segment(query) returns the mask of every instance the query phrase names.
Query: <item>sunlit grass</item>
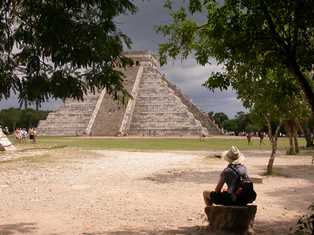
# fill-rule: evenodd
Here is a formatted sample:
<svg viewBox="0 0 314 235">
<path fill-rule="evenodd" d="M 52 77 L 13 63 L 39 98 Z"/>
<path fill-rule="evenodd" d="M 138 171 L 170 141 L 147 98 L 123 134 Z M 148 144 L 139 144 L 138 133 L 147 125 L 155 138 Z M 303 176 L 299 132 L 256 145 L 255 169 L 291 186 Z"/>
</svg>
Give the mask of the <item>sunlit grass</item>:
<svg viewBox="0 0 314 235">
<path fill-rule="evenodd" d="M 17 147 L 30 148 L 50 148 L 75 147 L 85 149 L 105 149 L 128 150 L 171 150 L 191 150 L 195 151 L 210 150 L 221 150 L 228 149 L 230 146 L 235 145 L 242 150 L 270 150 L 271 146 L 268 140 L 265 139 L 263 144 L 261 146 L 258 139 L 253 139 L 251 144 L 248 144 L 245 137 L 234 138 L 214 137 L 207 138 L 205 141 L 201 141 L 197 138 L 94 138 L 72 137 L 38 137 L 36 144 L 28 143 L 16 143 Z M 288 138 L 279 138 L 278 143 L 278 150 L 285 150 L 288 146 Z M 299 143 L 300 147 L 304 146 L 305 142 L 303 138 L 299 138 Z M 15 143 L 15 139 L 11 138 L 12 142 Z"/>
</svg>

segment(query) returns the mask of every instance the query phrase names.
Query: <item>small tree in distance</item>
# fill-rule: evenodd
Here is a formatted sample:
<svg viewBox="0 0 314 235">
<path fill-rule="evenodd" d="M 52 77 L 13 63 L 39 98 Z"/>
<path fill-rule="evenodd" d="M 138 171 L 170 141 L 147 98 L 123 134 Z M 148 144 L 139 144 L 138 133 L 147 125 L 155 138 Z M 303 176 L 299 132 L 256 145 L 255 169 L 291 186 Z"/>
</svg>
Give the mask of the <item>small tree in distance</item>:
<svg viewBox="0 0 314 235">
<path fill-rule="evenodd" d="M 238 96 L 242 101 L 245 107 L 250 109 L 256 120 L 263 122 L 267 126 L 269 139 L 272 146 L 272 151 L 267 166 L 267 174 L 272 174 L 275 157 L 277 150 L 277 142 L 280 129 L 284 121 L 287 121 L 293 119 L 301 119 L 310 116 L 310 110 L 307 104 L 304 100 L 303 94 L 298 85 L 291 77 L 291 76 L 278 68 L 278 71 L 268 70 L 265 74 L 261 74 L 262 78 L 249 77 L 237 78 L 231 81 L 232 84 L 238 92 Z M 277 123 L 274 129 L 272 123 Z M 242 79 L 246 82 L 241 81 Z"/>
</svg>

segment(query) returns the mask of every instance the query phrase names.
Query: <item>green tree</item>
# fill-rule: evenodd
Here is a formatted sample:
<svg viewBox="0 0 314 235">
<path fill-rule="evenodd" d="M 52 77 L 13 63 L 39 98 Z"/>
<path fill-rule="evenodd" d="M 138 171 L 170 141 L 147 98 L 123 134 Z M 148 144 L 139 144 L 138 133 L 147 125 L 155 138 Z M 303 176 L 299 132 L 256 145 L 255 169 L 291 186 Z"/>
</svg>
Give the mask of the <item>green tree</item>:
<svg viewBox="0 0 314 235">
<path fill-rule="evenodd" d="M 24 128 L 37 127 L 38 124 L 40 120 L 46 119 L 47 115 L 48 115 L 49 111 L 36 111 L 32 109 L 28 109 L 24 110 L 13 108 L 9 108 L 11 109 L 5 109 L 0 111 L 0 123 L 2 127 L 3 127 L 7 126 L 11 132 L 15 130 L 15 128 Z"/>
<path fill-rule="evenodd" d="M 224 130 L 230 132 L 234 132 L 236 136 L 239 132 L 237 122 L 238 121 L 234 119 L 230 119 L 225 121 L 223 126 Z"/>
<path fill-rule="evenodd" d="M 129 95 L 122 84 L 123 78 L 122 72 L 115 69 L 117 67 L 124 67 L 132 62 L 122 55 L 124 46 L 130 47 L 130 39 L 120 31 L 114 21 L 115 17 L 121 14 L 134 13 L 136 8 L 131 0 L 60 0 L 56 1 L 28 0 L 13 1 L 9 0 L 1 0 L 0 5 L 0 99 L 9 97 L 11 92 L 18 93 L 20 101 L 42 102 L 52 97 L 64 99 L 69 97 L 78 99 L 82 99 L 84 94 L 89 91 L 93 92 L 97 89 L 105 88 L 115 98 L 121 98 Z"/>
<path fill-rule="evenodd" d="M 255 122 L 251 113 L 246 113 L 242 111 L 240 113 L 239 111 L 233 119 L 231 119 L 225 120 L 222 125 L 225 130 L 235 132 L 236 135 L 241 132 L 256 132 L 260 130 L 261 129 L 261 125 L 259 123 Z"/>
<path fill-rule="evenodd" d="M 13 108 L 8 109 L 2 110 L 1 109 L 0 116 L 0 122 L 2 126 L 3 127 L 7 126 L 8 127 L 10 131 L 15 130 L 16 127 L 19 127 L 19 122 L 21 118 L 21 110 Z"/>
<path fill-rule="evenodd" d="M 257 78 L 248 76 L 245 78 L 235 78 L 232 82 L 232 86 L 238 91 L 238 96 L 242 101 L 245 107 L 250 109 L 255 117 L 266 125 L 268 129 L 268 134 L 272 147 L 272 152 L 267 167 L 267 173 L 271 175 L 277 149 L 277 143 L 279 131 L 283 123 L 298 119 L 300 120 L 310 116 L 310 110 L 308 106 L 304 101 L 304 95 L 301 91 L 299 86 L 296 81 L 292 79 L 290 74 L 286 73 L 284 69 L 282 70 L 279 69 L 275 71 L 271 70 L 267 70 Z M 295 134 L 290 138 L 296 141 L 296 133 L 292 133 Z M 292 147 L 296 145 L 296 142 L 292 142 L 290 146 Z M 277 125 L 274 127 L 274 122 Z"/>
<path fill-rule="evenodd" d="M 247 73 L 257 73 L 261 72 L 252 68 L 258 65 L 260 70 L 282 68 L 291 74 L 293 78 L 299 85 L 304 93 L 313 113 L 314 113 L 314 97 L 312 68 L 314 51 L 314 6 L 311 0 L 297 0 L 289 1 L 279 0 L 275 1 L 271 0 L 256 1 L 252 0 L 227 0 L 223 1 L 207 0 L 190 0 L 177 9 L 172 6 L 173 1 L 168 0 L 165 5 L 171 11 L 172 23 L 159 27 L 158 31 L 167 38 L 167 42 L 160 45 L 161 62 L 165 63 L 168 57 L 174 58 L 181 55 L 184 60 L 189 54 L 194 54 L 198 62 L 203 65 L 208 64 L 212 57 L 220 64 L 224 65 L 225 71 L 212 74 L 206 85 L 212 89 L 216 88 L 227 89 L 230 84 L 229 76 Z"/>
<path fill-rule="evenodd" d="M 223 127 L 223 123 L 228 120 L 230 119 L 228 117 L 225 113 L 221 112 L 217 112 L 219 113 L 214 113 L 212 116 L 214 120 L 219 126 L 221 128 Z"/>
</svg>

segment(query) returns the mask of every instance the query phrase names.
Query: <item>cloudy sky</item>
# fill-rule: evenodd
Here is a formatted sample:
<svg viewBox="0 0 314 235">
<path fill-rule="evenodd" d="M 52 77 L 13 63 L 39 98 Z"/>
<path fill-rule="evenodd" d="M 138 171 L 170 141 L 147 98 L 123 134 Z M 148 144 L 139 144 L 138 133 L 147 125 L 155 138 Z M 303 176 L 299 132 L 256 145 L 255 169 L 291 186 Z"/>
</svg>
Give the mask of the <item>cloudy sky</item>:
<svg viewBox="0 0 314 235">
<path fill-rule="evenodd" d="M 218 70 L 222 68 L 214 64 L 205 66 L 198 65 L 192 57 L 187 60 L 182 62 L 179 60 L 171 61 L 160 69 L 165 73 L 167 78 L 178 86 L 182 90 L 184 94 L 192 98 L 193 103 L 199 106 L 204 111 L 224 112 L 231 117 L 235 115 L 239 111 L 245 110 L 236 98 L 236 94 L 231 90 L 222 92 L 218 91 L 212 92 L 202 87 L 201 84 L 207 79 L 210 72 Z M 166 9 L 163 8 L 163 4 L 164 0 L 133 0 L 138 7 L 138 10 L 136 14 L 119 17 L 116 21 L 122 31 L 130 37 L 133 43 L 131 48 L 134 50 L 141 50 L 145 49 L 155 53 L 157 52 L 159 43 L 163 42 L 162 36 L 155 33 L 155 26 L 165 24 L 171 20 Z M 6 101 L 2 100 L 0 104 L 0 108 L 5 108 L 13 106 L 17 106 L 17 101 L 13 97 Z M 61 102 L 51 102 L 43 106 L 44 109 L 54 109 L 61 105 Z"/>
</svg>

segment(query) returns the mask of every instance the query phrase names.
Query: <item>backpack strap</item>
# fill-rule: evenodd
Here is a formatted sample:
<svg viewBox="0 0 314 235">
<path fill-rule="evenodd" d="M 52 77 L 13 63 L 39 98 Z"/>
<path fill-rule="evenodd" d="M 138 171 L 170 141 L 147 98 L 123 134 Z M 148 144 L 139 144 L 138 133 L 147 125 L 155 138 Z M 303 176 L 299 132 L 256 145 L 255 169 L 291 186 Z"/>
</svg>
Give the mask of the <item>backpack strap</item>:
<svg viewBox="0 0 314 235">
<path fill-rule="evenodd" d="M 238 176 L 238 181 L 245 180 L 249 180 L 249 177 L 247 175 L 243 176 L 239 173 L 238 169 L 231 164 L 230 163 L 228 167 Z"/>
<path fill-rule="evenodd" d="M 241 176 L 237 169 L 232 166 L 232 164 L 229 164 L 228 168 L 229 167 L 235 174 L 236 172 L 236 174 L 240 179 L 241 177 Z"/>
</svg>

